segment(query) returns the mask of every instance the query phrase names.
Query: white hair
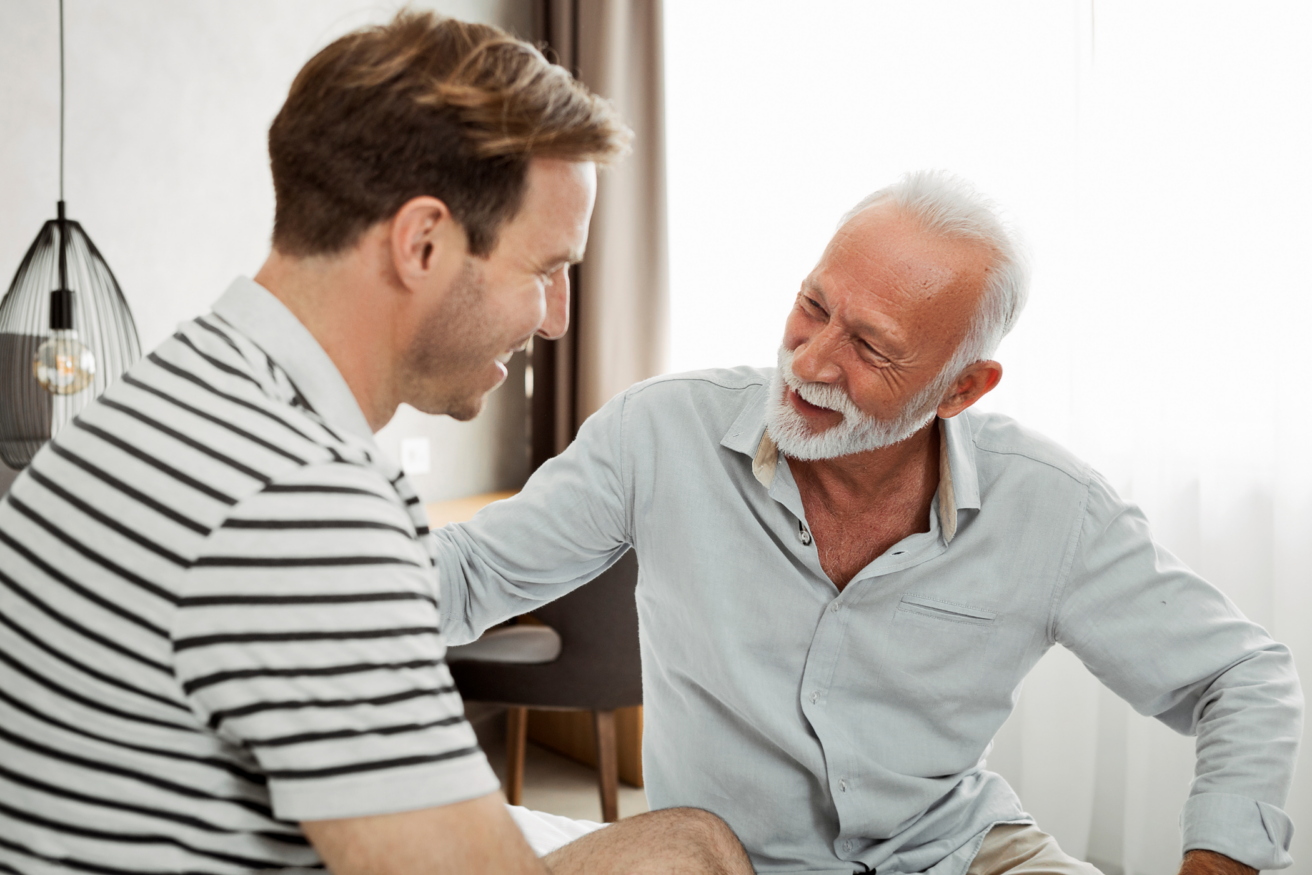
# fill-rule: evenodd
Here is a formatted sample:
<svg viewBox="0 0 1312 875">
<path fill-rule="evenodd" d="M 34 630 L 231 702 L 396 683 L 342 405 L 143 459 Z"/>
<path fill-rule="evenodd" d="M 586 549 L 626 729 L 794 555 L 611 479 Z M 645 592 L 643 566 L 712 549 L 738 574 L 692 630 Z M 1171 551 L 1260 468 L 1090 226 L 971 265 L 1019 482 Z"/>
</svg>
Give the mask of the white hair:
<svg viewBox="0 0 1312 875">
<path fill-rule="evenodd" d="M 844 215 L 838 224 L 840 228 L 860 212 L 873 205 L 887 203 L 918 223 L 927 232 L 949 238 L 978 240 L 995 253 L 978 310 L 965 337 L 943 370 L 954 379 L 971 364 L 990 358 L 1003 338 L 1013 327 L 1025 305 L 1028 296 L 1029 264 L 1023 247 L 1015 231 L 1003 221 L 995 204 L 977 192 L 969 182 L 945 171 L 930 170 L 907 173 L 897 182 L 866 197 Z"/>
</svg>

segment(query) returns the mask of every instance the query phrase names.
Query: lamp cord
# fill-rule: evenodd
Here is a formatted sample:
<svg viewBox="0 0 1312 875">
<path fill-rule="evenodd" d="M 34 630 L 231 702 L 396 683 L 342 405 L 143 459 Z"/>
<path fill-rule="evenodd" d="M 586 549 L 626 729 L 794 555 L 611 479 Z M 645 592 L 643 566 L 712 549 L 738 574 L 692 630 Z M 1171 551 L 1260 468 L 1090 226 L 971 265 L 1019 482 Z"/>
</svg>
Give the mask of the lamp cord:
<svg viewBox="0 0 1312 875">
<path fill-rule="evenodd" d="M 60 153 L 59 182 L 60 201 L 64 201 L 64 192 L 65 106 L 65 62 L 64 39 L 64 5 L 63 0 L 59 0 L 60 65 Z"/>
</svg>

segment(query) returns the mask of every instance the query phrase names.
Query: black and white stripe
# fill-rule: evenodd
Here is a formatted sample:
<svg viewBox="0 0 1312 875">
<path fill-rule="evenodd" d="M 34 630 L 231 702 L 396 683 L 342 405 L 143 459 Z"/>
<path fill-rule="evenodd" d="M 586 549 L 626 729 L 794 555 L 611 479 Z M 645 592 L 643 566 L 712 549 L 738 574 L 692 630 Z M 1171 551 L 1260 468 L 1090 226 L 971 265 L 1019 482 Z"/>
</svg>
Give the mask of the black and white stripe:
<svg viewBox="0 0 1312 875">
<path fill-rule="evenodd" d="M 0 873 L 323 871 L 295 821 L 376 813 L 469 797 L 470 786 L 495 789 L 445 665 L 429 539 L 419 500 L 403 476 L 380 460 L 371 445 L 321 420 L 284 370 L 238 330 L 214 314 L 185 325 L 48 445 L 0 504 Z"/>
</svg>

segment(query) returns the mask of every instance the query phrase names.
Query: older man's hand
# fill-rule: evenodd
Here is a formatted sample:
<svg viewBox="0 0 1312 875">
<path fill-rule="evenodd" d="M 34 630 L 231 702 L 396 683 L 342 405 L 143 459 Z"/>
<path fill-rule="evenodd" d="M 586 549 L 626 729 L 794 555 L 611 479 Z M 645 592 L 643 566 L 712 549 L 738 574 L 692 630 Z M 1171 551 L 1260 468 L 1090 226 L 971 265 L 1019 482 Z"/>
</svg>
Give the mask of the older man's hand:
<svg viewBox="0 0 1312 875">
<path fill-rule="evenodd" d="M 1186 852 L 1182 864 L 1179 875 L 1257 875 L 1258 870 L 1236 861 L 1229 857 L 1213 851 L 1197 849 Z"/>
</svg>

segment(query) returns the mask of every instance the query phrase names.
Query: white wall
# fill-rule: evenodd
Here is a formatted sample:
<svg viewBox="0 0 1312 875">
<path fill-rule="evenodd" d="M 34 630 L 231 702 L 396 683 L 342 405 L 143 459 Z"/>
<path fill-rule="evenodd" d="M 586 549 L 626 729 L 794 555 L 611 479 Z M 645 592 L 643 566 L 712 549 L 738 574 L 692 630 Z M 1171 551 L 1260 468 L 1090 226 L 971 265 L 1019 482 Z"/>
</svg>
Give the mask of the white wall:
<svg viewBox="0 0 1312 875">
<path fill-rule="evenodd" d="M 388 19 L 401 3 L 330 0 L 65 0 L 67 110 L 65 192 L 69 215 L 82 223 L 118 277 L 136 320 L 144 350 L 170 336 L 176 325 L 207 309 L 236 274 L 254 275 L 267 253 L 274 204 L 265 136 L 296 72 L 319 48 L 350 29 Z M 57 0 L 0 0 L 0 277 L 5 287 L 45 219 L 53 218 L 59 191 L 59 57 Z M 423 497 L 434 500 L 519 485 L 528 472 L 522 360 L 517 362 L 506 385 L 492 396 L 483 417 L 467 425 L 405 409 L 378 436 L 380 447 L 396 455 L 402 437 L 429 436 L 432 448 L 432 473 L 413 478 Z M 502 26 L 531 37 L 530 0 L 417 0 L 409 5 Z M 0 464 L 0 492 L 7 487 L 7 470 Z"/>
</svg>

